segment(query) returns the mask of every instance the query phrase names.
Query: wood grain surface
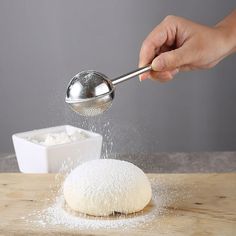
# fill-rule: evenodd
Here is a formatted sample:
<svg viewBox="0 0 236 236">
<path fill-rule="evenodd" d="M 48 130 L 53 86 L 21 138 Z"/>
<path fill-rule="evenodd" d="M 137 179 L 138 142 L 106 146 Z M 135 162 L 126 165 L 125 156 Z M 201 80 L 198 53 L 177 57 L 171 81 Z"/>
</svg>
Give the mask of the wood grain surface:
<svg viewBox="0 0 236 236">
<path fill-rule="evenodd" d="M 163 213 L 155 218 L 147 225 L 141 225 L 135 228 L 119 229 L 78 229 L 68 228 L 63 225 L 47 225 L 33 224 L 26 218 L 30 216 L 32 212 L 40 212 L 50 206 L 55 198 L 59 187 L 58 182 L 62 181 L 63 177 L 56 180 L 54 174 L 7 174 L 0 174 L 0 235 L 102 235 L 174 235 L 209 236 L 213 235 L 226 236 L 232 236 L 236 235 L 236 173 L 220 174 L 148 174 L 150 179 L 155 193 L 160 198 L 175 196 L 167 205 L 163 206 Z M 150 208 L 155 208 L 155 204 L 147 207 L 144 211 L 150 211 Z"/>
</svg>

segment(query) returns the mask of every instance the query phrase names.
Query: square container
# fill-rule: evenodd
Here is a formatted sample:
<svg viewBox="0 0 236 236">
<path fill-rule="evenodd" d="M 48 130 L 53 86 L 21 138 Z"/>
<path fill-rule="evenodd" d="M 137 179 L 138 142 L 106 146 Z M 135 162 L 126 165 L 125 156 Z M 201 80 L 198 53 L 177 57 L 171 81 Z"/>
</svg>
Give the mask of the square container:
<svg viewBox="0 0 236 236">
<path fill-rule="evenodd" d="M 55 173 L 59 171 L 62 167 L 64 165 L 70 164 L 71 168 L 79 163 L 94 159 L 99 159 L 101 154 L 102 142 L 102 136 L 99 134 L 91 132 L 75 127 L 68 125 L 63 125 L 65 126 L 60 126 L 36 130 L 31 131 L 27 132 L 14 134 L 12 137 L 16 155 L 20 171 L 24 173 Z M 68 143 L 60 144 L 49 146 L 32 141 L 34 138 L 39 139 L 46 136 L 44 135 L 55 133 L 60 133 L 65 131 L 68 135 L 77 132 L 82 133 L 86 135 L 86 139 L 72 141 Z"/>
</svg>

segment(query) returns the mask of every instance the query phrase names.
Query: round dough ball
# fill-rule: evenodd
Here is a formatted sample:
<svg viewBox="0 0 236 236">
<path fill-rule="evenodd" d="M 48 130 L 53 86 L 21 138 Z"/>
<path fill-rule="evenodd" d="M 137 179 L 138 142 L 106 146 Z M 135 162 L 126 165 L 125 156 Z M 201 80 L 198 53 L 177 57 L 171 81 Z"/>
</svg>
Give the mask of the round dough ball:
<svg viewBox="0 0 236 236">
<path fill-rule="evenodd" d="M 117 212 L 127 214 L 137 212 L 143 209 L 151 200 L 152 192 L 150 183 L 144 172 L 134 164 L 124 161 L 112 159 L 99 159 L 86 162 L 80 165 L 71 172 L 65 180 L 63 190 L 65 201 L 72 210 L 90 215 L 99 216 L 107 216 Z"/>
</svg>

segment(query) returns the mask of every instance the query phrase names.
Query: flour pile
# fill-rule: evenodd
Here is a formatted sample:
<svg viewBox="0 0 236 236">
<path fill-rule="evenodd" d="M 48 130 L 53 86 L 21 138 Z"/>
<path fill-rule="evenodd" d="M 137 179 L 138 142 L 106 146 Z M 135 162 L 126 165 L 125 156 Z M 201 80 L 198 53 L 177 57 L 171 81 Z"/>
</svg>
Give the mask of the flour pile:
<svg viewBox="0 0 236 236">
<path fill-rule="evenodd" d="M 149 204 L 147 208 L 142 211 L 138 213 L 130 214 L 126 215 L 122 214 L 116 214 L 111 217 L 94 217 L 83 214 L 73 212 L 66 206 L 64 198 L 62 192 L 61 188 L 58 195 L 50 206 L 45 208 L 43 211 L 34 213 L 29 216 L 25 217 L 25 220 L 37 227 L 47 227 L 47 228 L 60 226 L 73 230 L 84 230 L 91 229 L 89 230 L 110 229 L 118 229 L 123 231 L 135 229 L 139 228 L 140 229 L 147 228 L 151 229 L 154 219 L 157 225 L 158 222 L 156 220 L 164 215 L 172 214 L 171 205 L 177 202 L 182 201 L 186 198 L 189 197 L 186 193 L 184 189 L 172 188 L 168 188 L 165 181 L 160 177 L 153 177 L 149 178 L 152 188 L 153 193 L 152 200 Z"/>
</svg>

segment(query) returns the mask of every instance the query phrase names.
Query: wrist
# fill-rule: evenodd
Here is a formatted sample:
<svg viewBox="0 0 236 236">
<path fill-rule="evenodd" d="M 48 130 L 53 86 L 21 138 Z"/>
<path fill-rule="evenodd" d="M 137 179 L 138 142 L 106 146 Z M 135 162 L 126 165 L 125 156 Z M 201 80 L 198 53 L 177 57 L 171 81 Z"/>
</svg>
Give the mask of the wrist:
<svg viewBox="0 0 236 236">
<path fill-rule="evenodd" d="M 236 52 L 236 30 L 230 27 L 226 26 L 220 26 L 222 25 L 218 26 L 217 27 L 217 28 L 220 32 L 222 40 L 222 45 L 226 45 L 228 55 Z"/>
<path fill-rule="evenodd" d="M 227 45 L 228 54 L 235 53 L 236 51 L 236 10 L 235 10 L 227 17 L 216 25 L 215 27 L 220 33 L 222 37 L 222 41 L 223 45 Z"/>
</svg>

